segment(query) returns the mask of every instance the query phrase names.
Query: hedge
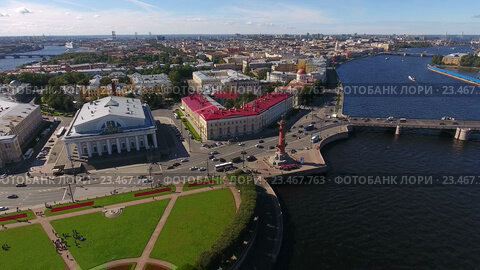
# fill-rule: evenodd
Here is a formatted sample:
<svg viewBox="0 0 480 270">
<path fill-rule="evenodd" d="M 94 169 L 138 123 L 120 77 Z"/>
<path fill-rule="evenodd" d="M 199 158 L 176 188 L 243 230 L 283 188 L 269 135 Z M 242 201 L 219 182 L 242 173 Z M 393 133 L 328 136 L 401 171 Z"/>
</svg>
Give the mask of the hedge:
<svg viewBox="0 0 480 270">
<path fill-rule="evenodd" d="M 230 226 L 227 227 L 217 241 L 211 246 L 210 250 L 204 252 L 200 255 L 195 264 L 195 268 L 200 269 L 217 269 L 221 266 L 224 270 L 228 264 L 227 262 L 238 248 L 243 242 L 248 230 L 253 223 L 254 212 L 255 210 L 257 198 L 256 186 L 251 176 L 244 174 L 242 170 L 239 170 L 228 176 L 231 182 L 236 182 L 236 188 L 239 189 L 242 201 L 238 212 Z"/>
</svg>

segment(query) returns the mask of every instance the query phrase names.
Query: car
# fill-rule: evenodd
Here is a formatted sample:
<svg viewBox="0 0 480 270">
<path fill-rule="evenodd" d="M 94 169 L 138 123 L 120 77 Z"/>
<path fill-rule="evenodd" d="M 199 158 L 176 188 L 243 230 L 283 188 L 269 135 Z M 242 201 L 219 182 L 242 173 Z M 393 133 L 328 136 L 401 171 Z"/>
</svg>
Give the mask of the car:
<svg viewBox="0 0 480 270">
<path fill-rule="evenodd" d="M 291 129 L 294 129 L 295 127 L 296 126 L 292 126 Z"/>
<path fill-rule="evenodd" d="M 209 155 L 208 159 L 212 159 L 216 157 L 213 155 Z"/>
<path fill-rule="evenodd" d="M 1 175 L 0 178 L 1 179 L 5 179 L 9 176 L 5 173 Z"/>
<path fill-rule="evenodd" d="M 226 163 L 226 159 L 224 158 L 219 158 L 219 161 L 224 163 L 225 161 Z"/>
<path fill-rule="evenodd" d="M 294 138 L 298 136 L 296 134 L 292 134 L 292 138 L 293 136 Z"/>
<path fill-rule="evenodd" d="M 190 161 L 186 158 L 181 160 L 182 163 Z"/>
<path fill-rule="evenodd" d="M 148 184 L 154 182 L 150 179 L 147 179 L 143 180 L 144 185 L 145 184 Z"/>
<path fill-rule="evenodd" d="M 269 148 L 270 150 L 275 149 L 275 146 L 271 145 L 273 146 L 269 146 Z"/>
<path fill-rule="evenodd" d="M 198 168 L 194 166 L 195 167 L 190 167 L 190 171 L 194 171 L 199 169 Z"/>
<path fill-rule="evenodd" d="M 222 146 L 224 144 L 221 142 L 217 142 L 216 145 L 218 146 Z"/>
<path fill-rule="evenodd" d="M 0 211 L 6 211 L 10 208 L 3 206 L 1 208 L 0 206 Z"/>
<path fill-rule="evenodd" d="M 457 122 L 453 122 L 452 125 L 459 125 L 459 123 Z"/>
<path fill-rule="evenodd" d="M 206 168 L 205 167 L 201 167 L 200 166 L 199 171 L 206 171 Z"/>
<path fill-rule="evenodd" d="M 303 130 L 298 130 L 298 133 L 303 133 Z"/>
<path fill-rule="evenodd" d="M 233 164 L 234 163 L 238 163 L 242 162 L 242 161 L 241 157 L 236 157 L 232 159 Z"/>
<path fill-rule="evenodd" d="M 247 157 L 247 161 L 251 162 L 256 160 L 256 157 L 252 155 L 251 155 Z"/>
<path fill-rule="evenodd" d="M 14 194 L 10 195 L 6 198 L 11 199 L 17 199 L 18 197 L 18 195 Z"/>
<path fill-rule="evenodd" d="M 444 122 L 440 122 L 439 125 L 445 125 L 445 123 Z"/>
<path fill-rule="evenodd" d="M 245 146 L 245 143 L 239 143 L 238 146 Z"/>
<path fill-rule="evenodd" d="M 291 151 L 292 154 L 295 154 L 296 152 L 295 148 L 294 150 L 293 148 Z"/>
<path fill-rule="evenodd" d="M 246 155 L 248 153 L 246 151 L 242 151 L 241 153 L 242 155 Z"/>
<path fill-rule="evenodd" d="M 215 157 L 210 160 L 214 162 L 220 161 L 219 160 L 219 159 Z"/>
<path fill-rule="evenodd" d="M 299 128 L 304 128 L 304 126 L 303 125 L 299 125 Z"/>
<path fill-rule="evenodd" d="M 209 154 L 211 155 L 215 155 L 219 154 L 219 152 L 215 150 L 216 151 L 213 151 Z"/>
<path fill-rule="evenodd" d="M 259 143 L 264 143 L 264 140 L 259 140 Z"/>
<path fill-rule="evenodd" d="M 20 183 L 15 186 L 17 187 L 24 187 L 28 186 L 24 183 Z"/>
<path fill-rule="evenodd" d="M 203 144 L 202 147 L 207 148 L 211 147 L 207 144 Z"/>
<path fill-rule="evenodd" d="M 336 120 L 332 121 L 335 123 L 338 123 L 338 121 Z"/>
<path fill-rule="evenodd" d="M 167 167 L 167 171 L 168 170 L 176 168 L 172 165 L 171 165 Z"/>
<path fill-rule="evenodd" d="M 264 148 L 264 146 L 259 144 L 257 144 L 254 146 L 260 149 Z"/>
<path fill-rule="evenodd" d="M 55 168 L 52 170 L 53 174 L 53 175 L 58 176 L 65 174 L 63 173 L 65 172 L 61 169 L 59 168 Z"/>
<path fill-rule="evenodd" d="M 181 165 L 181 164 L 177 162 L 172 165 L 176 167 L 177 167 Z"/>
</svg>

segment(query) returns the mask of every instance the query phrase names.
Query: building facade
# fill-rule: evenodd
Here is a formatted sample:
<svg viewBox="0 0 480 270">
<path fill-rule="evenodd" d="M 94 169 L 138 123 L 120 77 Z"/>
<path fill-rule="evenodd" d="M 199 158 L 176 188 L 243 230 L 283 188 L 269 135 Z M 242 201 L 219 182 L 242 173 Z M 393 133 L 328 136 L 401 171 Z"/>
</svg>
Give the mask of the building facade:
<svg viewBox="0 0 480 270">
<path fill-rule="evenodd" d="M 0 165 L 4 165 L 9 163 L 20 162 L 23 158 L 23 150 L 39 131 L 42 125 L 43 121 L 40 109 L 40 106 L 34 105 L 27 103 L 19 103 L 0 98 Z"/>
<path fill-rule="evenodd" d="M 193 72 L 193 82 L 196 86 L 197 90 L 207 94 L 213 94 L 216 92 L 236 92 L 241 94 L 248 93 L 254 93 L 258 95 L 258 92 L 260 89 L 258 80 L 255 79 L 233 70 L 220 70 L 218 71 L 199 71 Z"/>
<path fill-rule="evenodd" d="M 192 95 L 182 99 L 182 107 L 185 111 L 185 115 L 193 122 L 198 129 L 199 133 L 203 140 L 215 140 L 228 139 L 240 136 L 257 133 L 289 111 L 293 106 L 293 95 L 281 93 L 272 93 L 259 98 L 245 105 L 238 109 L 227 109 L 208 96 L 199 94 Z"/>
<path fill-rule="evenodd" d="M 130 152 L 135 150 L 139 151 L 143 149 L 158 148 L 156 133 L 156 124 L 149 107 L 138 99 L 111 96 L 87 103 L 77 112 L 63 139 L 65 144 L 68 159 L 72 158 L 72 146 L 76 146 L 80 156 L 86 156 L 90 157 L 95 156 L 110 155 L 114 153 Z"/>
</svg>

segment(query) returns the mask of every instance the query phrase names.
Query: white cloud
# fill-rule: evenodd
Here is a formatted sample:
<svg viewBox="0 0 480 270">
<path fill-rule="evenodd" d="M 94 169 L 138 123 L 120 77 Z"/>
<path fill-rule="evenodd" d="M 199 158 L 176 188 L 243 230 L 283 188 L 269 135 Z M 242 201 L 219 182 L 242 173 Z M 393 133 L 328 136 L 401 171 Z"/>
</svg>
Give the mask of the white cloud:
<svg viewBox="0 0 480 270">
<path fill-rule="evenodd" d="M 187 22 L 205 22 L 209 21 L 205 18 L 185 18 L 187 19 L 183 19 Z"/>
<path fill-rule="evenodd" d="M 6 13 L 0 13 L 0 17 L 9 17 L 10 15 Z"/>
<path fill-rule="evenodd" d="M 250 21 L 248 21 L 244 24 L 250 25 L 254 24 Z"/>
<path fill-rule="evenodd" d="M 18 7 L 20 8 L 15 9 L 16 12 L 20 14 L 29 14 L 33 12 L 25 7 Z"/>
<path fill-rule="evenodd" d="M 94 18 L 98 18 L 102 16 L 101 15 L 97 14 L 96 15 L 95 13 Z"/>
<path fill-rule="evenodd" d="M 67 16 L 71 14 L 70 12 L 65 12 L 65 16 L 66 14 Z"/>
<path fill-rule="evenodd" d="M 480 14 L 476 15 L 474 15 L 473 18 L 478 18 L 476 19 L 480 18 Z"/>
</svg>

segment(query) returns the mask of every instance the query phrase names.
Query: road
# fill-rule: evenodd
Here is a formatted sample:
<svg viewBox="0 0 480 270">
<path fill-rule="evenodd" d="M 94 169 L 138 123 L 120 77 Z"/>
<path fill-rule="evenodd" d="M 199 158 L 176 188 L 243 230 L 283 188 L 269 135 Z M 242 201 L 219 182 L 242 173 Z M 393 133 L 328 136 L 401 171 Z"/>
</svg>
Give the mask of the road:
<svg viewBox="0 0 480 270">
<path fill-rule="evenodd" d="M 148 174 L 148 168 L 154 165 L 153 184 L 160 184 L 167 179 L 171 179 L 176 176 L 183 180 L 185 176 L 204 177 L 208 174 L 213 175 L 223 174 L 215 171 L 214 165 L 221 162 L 206 161 L 211 151 L 218 151 L 217 158 L 224 158 L 227 162 L 236 157 L 243 158 L 242 151 L 246 151 L 245 157 L 252 155 L 258 158 L 275 154 L 278 139 L 277 130 L 267 130 L 255 137 L 242 141 L 245 145 L 240 147 L 239 142 L 228 143 L 209 149 L 202 147 L 202 143 L 192 140 L 188 144 L 188 139 L 182 142 L 176 138 L 169 125 L 174 125 L 181 131 L 180 121 L 173 118 L 172 109 L 168 110 L 157 110 L 152 112 L 155 118 L 165 124 L 165 141 L 169 144 L 175 143 L 177 152 L 170 155 L 167 159 L 155 164 L 138 164 L 95 171 L 91 171 L 89 175 L 80 175 L 89 177 L 95 181 L 87 182 L 77 181 L 71 188 L 75 199 L 81 199 L 112 194 L 112 192 L 120 192 L 149 187 L 151 184 L 146 184 L 137 177 Z M 287 151 L 306 149 L 312 147 L 311 137 L 324 130 L 345 124 L 346 122 L 330 119 L 326 117 L 334 112 L 335 103 L 330 97 L 318 100 L 319 104 L 305 109 L 308 113 L 298 119 L 290 120 L 287 125 L 288 129 L 287 138 Z M 59 183 L 43 185 L 28 185 L 28 187 L 15 187 L 12 181 L 6 181 L 7 185 L 3 185 L 0 189 L 0 206 L 6 206 L 12 209 L 19 207 L 23 208 L 48 203 L 71 200 L 67 183 L 73 183 L 69 181 L 63 181 Z M 306 133 L 300 126 L 305 126 L 315 121 L 316 130 Z M 190 167 L 206 167 L 208 171 L 191 171 Z M 26 179 L 24 174 L 9 176 L 9 179 Z M 171 165 L 178 162 L 182 165 L 171 169 L 166 169 Z M 19 199 L 6 199 L 11 194 L 19 195 Z M 235 166 L 239 168 L 243 168 L 243 161 Z M 262 138 L 262 134 L 270 134 L 275 135 Z M 180 162 L 182 158 L 187 158 L 189 162 Z M 245 160 L 244 165 L 248 167 L 249 162 Z M 258 143 L 264 148 L 255 147 Z M 117 182 L 113 179 L 119 179 L 124 180 Z M 185 137 L 188 133 L 183 129 Z M 213 145 L 214 141 L 206 143 Z M 56 177 L 57 181 L 62 179 Z M 258 142 L 263 139 L 263 143 Z"/>
</svg>

